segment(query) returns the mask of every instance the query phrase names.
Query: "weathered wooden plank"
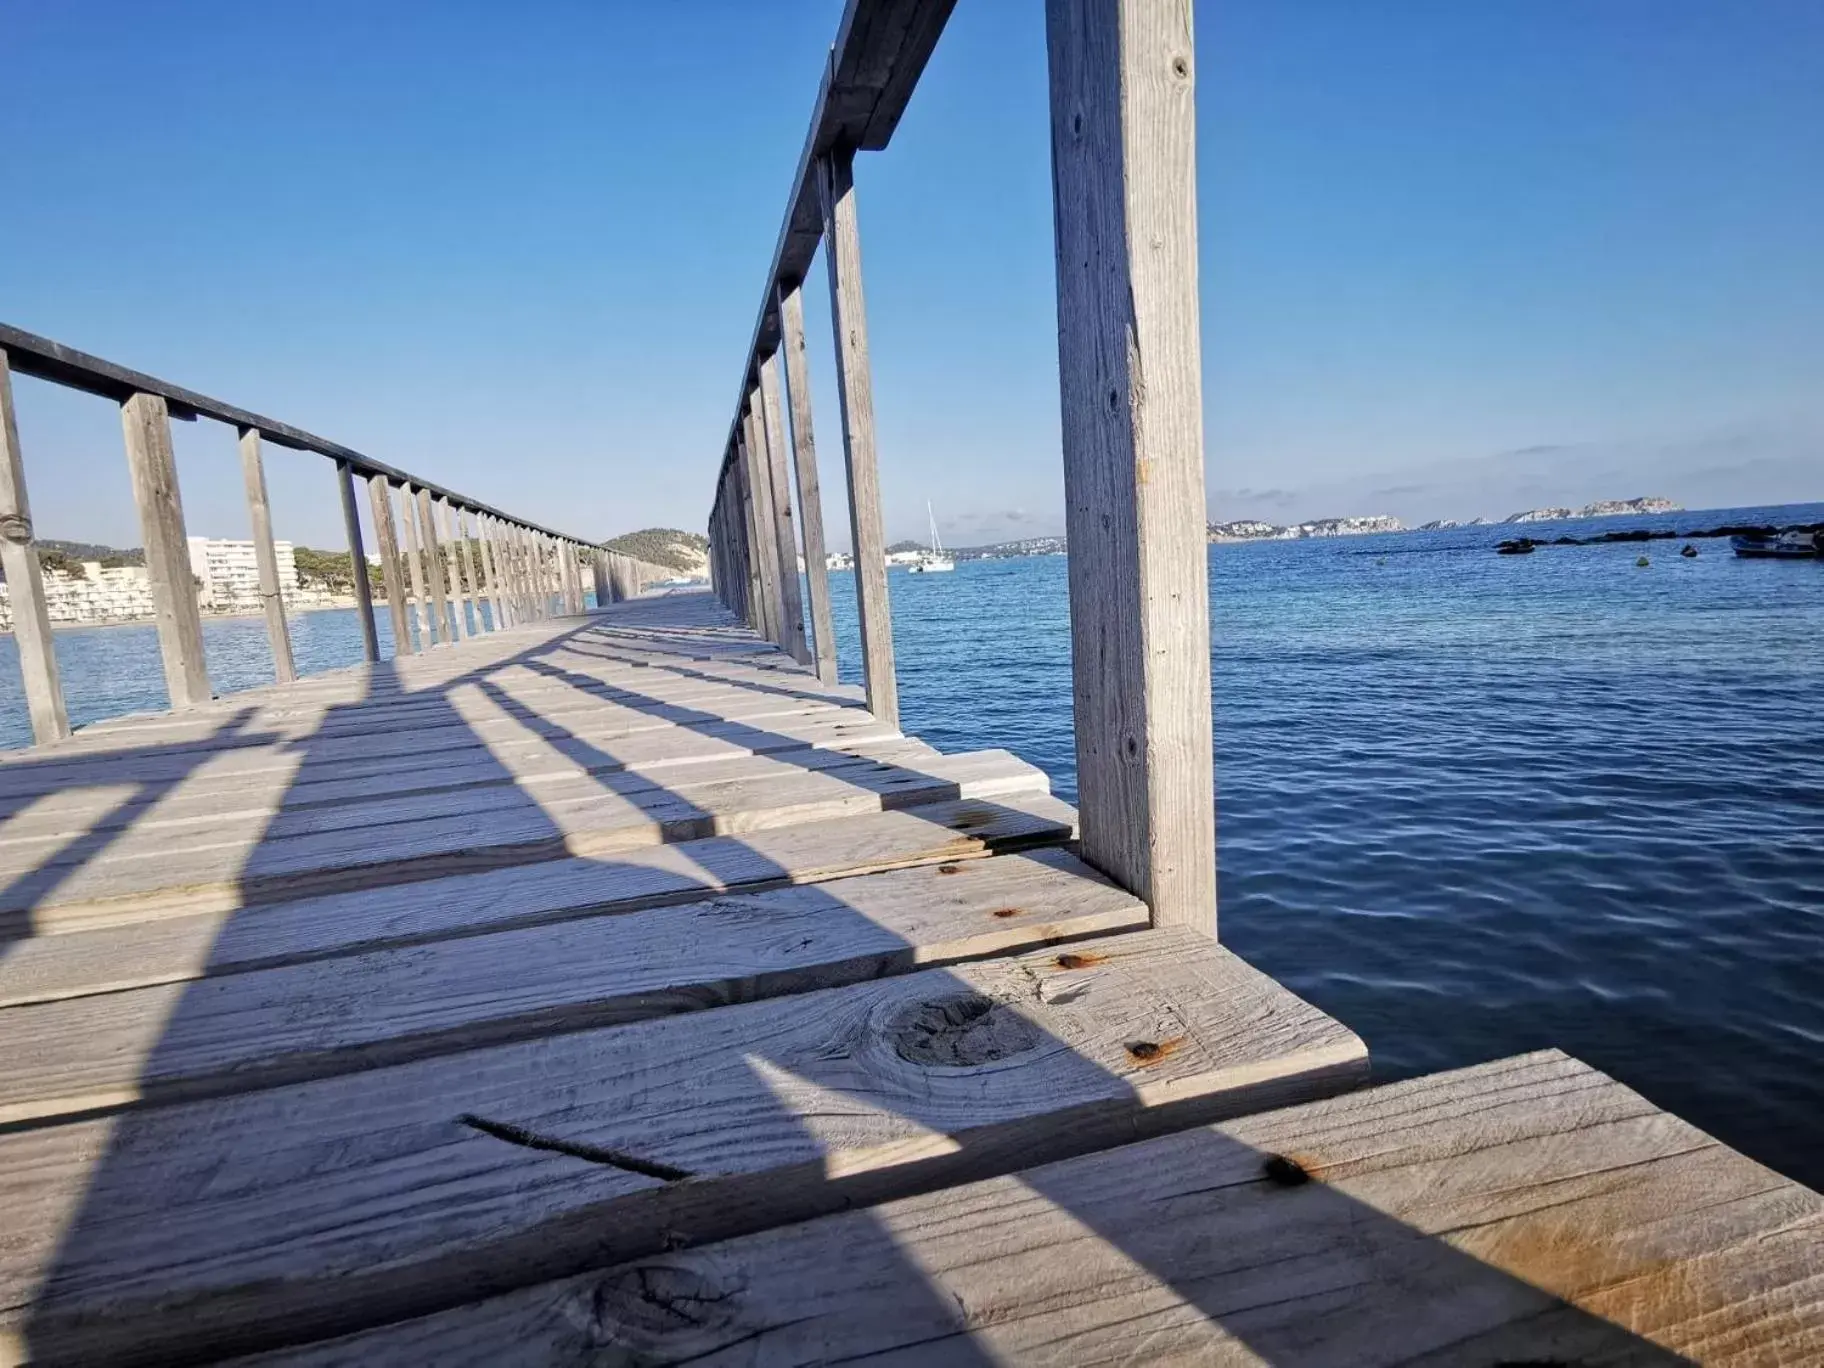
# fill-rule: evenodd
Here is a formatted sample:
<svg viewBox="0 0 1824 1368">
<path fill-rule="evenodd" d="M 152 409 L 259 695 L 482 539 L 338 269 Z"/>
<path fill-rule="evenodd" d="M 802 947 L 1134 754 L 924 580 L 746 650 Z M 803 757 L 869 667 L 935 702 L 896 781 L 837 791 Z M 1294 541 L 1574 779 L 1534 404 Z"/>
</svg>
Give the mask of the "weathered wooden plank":
<svg viewBox="0 0 1824 1368">
<path fill-rule="evenodd" d="M 426 487 L 419 486 L 414 493 L 420 540 L 425 555 L 425 573 L 430 595 L 431 636 L 434 643 L 447 644 L 452 641 L 446 589 L 444 556 L 434 514 L 432 495 Z"/>
<path fill-rule="evenodd" d="M 468 589 L 463 577 L 463 564 L 458 552 L 461 535 L 455 511 L 447 501 L 440 501 L 434 508 L 434 514 L 440 524 L 440 538 L 446 541 L 445 559 L 447 564 L 450 593 L 450 609 L 455 641 L 462 642 L 475 634 L 470 623 L 467 610 Z"/>
<path fill-rule="evenodd" d="M 1488 1364 L 1492 1363 L 1799 1364 L 1824 1358 L 1824 1200 L 1734 1153 L 1578 1062 L 1548 1052 L 1310 1103 L 713 1246 L 675 1252 L 265 1360 L 297 1367 L 414 1360 L 452 1365 L 544 1365 L 628 1355 L 643 1363 L 938 1362 Z M 1314 1180 L 1289 1184 L 1265 1172 L 1269 1155 L 1295 1155 Z"/>
<path fill-rule="evenodd" d="M 1197 274 L 1194 62 L 1190 7 L 1129 0 L 1047 0 L 1057 254 L 1058 322 L 1076 736 L 1085 857 L 1150 904 L 1158 922 L 1216 931 L 1216 902 L 1207 569 Z"/>
<path fill-rule="evenodd" d="M 281 684 L 290 683 L 297 678 L 272 531 L 272 524 L 258 429 L 246 428 L 239 433 L 239 451 L 248 506 L 263 612 L 276 681 Z"/>
<path fill-rule="evenodd" d="M 178 912 L 206 911 L 578 856 L 605 857 L 641 847 L 966 798 L 987 798 L 1046 791 L 1045 776 L 1005 752 L 979 752 L 880 765 L 865 760 L 809 770 L 758 756 L 773 772 L 730 779 L 712 779 L 705 771 L 752 762 L 709 761 L 662 787 L 639 775 L 588 776 L 541 785 L 536 797 L 521 792 L 509 803 L 496 787 L 470 793 L 457 810 L 404 815 L 433 805 L 421 799 L 391 799 L 372 806 L 375 825 L 346 826 L 361 810 L 354 804 L 288 815 L 278 835 L 227 818 L 173 851 L 153 833 L 117 837 L 104 856 L 82 862 L 59 853 L 32 865 L 41 878 L 15 881 L 0 893 L 0 929 L 16 933 L 114 924 Z M 61 876 L 44 890 L 46 867 Z"/>
<path fill-rule="evenodd" d="M 401 486 L 402 519 L 417 628 L 417 652 L 424 653 L 434 642 L 434 617 L 431 611 L 415 500 L 411 486 Z"/>
<path fill-rule="evenodd" d="M 987 854 L 1055 845 L 1074 835 L 1074 811 L 1050 795 L 1030 794 L 949 802 L 626 852 L 610 863 L 577 858 L 278 903 L 198 913 L 173 905 L 164 918 L 15 940 L 0 963 L 0 1006 L 16 1006 L 276 967 L 353 953 L 695 900 L 731 890 L 752 891 L 937 863 L 959 864 Z"/>
<path fill-rule="evenodd" d="M 516 625 L 500 562 L 501 558 L 497 551 L 498 526 L 494 519 L 484 517 L 480 520 L 482 531 L 482 558 L 484 562 L 489 599 L 497 630 Z"/>
<path fill-rule="evenodd" d="M 209 701 L 211 693 L 203 648 L 200 612 L 190 562 L 180 491 L 165 402 L 161 397 L 142 393 L 131 396 L 121 406 L 125 443 L 135 502 L 141 526 L 146 567 L 154 602 L 154 618 L 170 703 L 175 709 Z"/>
<path fill-rule="evenodd" d="M 762 468 L 768 481 L 780 585 L 782 648 L 794 659 L 806 665 L 812 660 L 807 639 L 798 566 L 800 552 L 792 507 L 792 499 L 779 390 L 779 367 L 776 353 L 765 358 L 759 366 L 755 430 L 760 440 Z"/>
<path fill-rule="evenodd" d="M 809 596 L 815 670 L 820 681 L 831 686 L 837 682 L 837 661 L 827 569 L 827 552 L 812 417 L 801 289 L 797 284 L 779 290 L 781 329 L 780 349 L 784 356 L 795 480 Z"/>
<path fill-rule="evenodd" d="M 898 724 L 897 682 L 888 592 L 865 303 L 861 271 L 861 256 L 851 153 L 837 151 L 818 162 L 835 345 L 837 388 L 843 436 L 861 649 L 869 708 L 880 718 Z"/>
<path fill-rule="evenodd" d="M 337 463 L 336 469 L 347 542 L 351 559 L 351 585 L 363 642 L 364 657 L 370 665 L 379 663 L 380 658 L 377 628 L 374 617 L 367 561 L 354 486 L 354 469 L 347 461 Z"/>
<path fill-rule="evenodd" d="M 761 611 L 761 635 L 783 648 L 790 635 L 784 616 L 783 565 L 777 533 L 777 514 L 758 389 L 750 398 L 749 411 L 742 438 L 751 520 L 758 595 Z"/>
<path fill-rule="evenodd" d="M 19 1008 L 6 1013 L 15 1062 L 0 1075 L 0 1125 L 231 1094 L 558 1032 L 604 1026 L 846 984 L 1147 925 L 1147 908 L 1061 850 L 887 873 L 566 922 Z"/>
<path fill-rule="evenodd" d="M 382 476 L 375 475 L 368 480 L 370 507 L 381 564 L 383 588 L 386 596 L 394 642 L 394 657 L 403 657 L 417 650 L 408 622 L 404 583 L 399 563 L 400 553 L 390 486 Z"/>
<path fill-rule="evenodd" d="M 0 1136 L 0 1199 L 14 1227 L 0 1254 L 0 1325 L 11 1330 L 27 1318 L 37 1357 L 135 1362 L 267 1347 L 423 1312 L 586 1267 L 930 1189 L 1347 1086 L 1365 1073 L 1366 1053 L 1352 1035 L 1206 939 L 1174 927 L 996 960 L 489 1049 L 261 1092 L 152 1110 L 113 1122 L 78 1122 Z"/>
<path fill-rule="evenodd" d="M 0 349 L 0 570 L 7 584 L 23 687 L 34 740 L 42 744 L 67 738 L 71 733 L 43 585 L 42 569 L 36 553 L 7 353 Z"/>
</svg>

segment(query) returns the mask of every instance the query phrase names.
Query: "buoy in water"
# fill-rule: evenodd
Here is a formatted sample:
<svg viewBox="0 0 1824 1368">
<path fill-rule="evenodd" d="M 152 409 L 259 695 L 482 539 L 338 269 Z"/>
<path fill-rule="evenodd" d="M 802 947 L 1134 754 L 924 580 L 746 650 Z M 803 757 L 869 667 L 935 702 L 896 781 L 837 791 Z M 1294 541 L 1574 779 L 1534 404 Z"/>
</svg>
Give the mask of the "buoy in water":
<svg viewBox="0 0 1824 1368">
<path fill-rule="evenodd" d="M 1679 554 L 1683 557 L 1688 558 L 1694 558 L 1698 556 L 1698 551 L 1696 547 L 1690 543 L 1686 543 L 1681 549 Z"/>
<path fill-rule="evenodd" d="M 1647 568 L 1650 564 L 1649 558 L 1644 555 L 1637 557 L 1636 566 L 1640 568 Z"/>
</svg>

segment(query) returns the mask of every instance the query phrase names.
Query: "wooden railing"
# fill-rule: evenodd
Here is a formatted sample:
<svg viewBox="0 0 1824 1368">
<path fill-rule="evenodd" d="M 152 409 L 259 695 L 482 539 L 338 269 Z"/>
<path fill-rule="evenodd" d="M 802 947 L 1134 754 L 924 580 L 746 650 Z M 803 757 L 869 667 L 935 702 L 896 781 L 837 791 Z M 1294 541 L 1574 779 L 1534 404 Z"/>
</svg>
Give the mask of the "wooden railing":
<svg viewBox="0 0 1824 1368">
<path fill-rule="evenodd" d="M 18 653 L 34 738 L 40 744 L 71 733 L 31 518 L 10 379 L 14 371 L 119 402 L 168 696 L 174 708 L 207 701 L 211 693 L 169 420 L 213 419 L 237 428 L 265 622 L 277 681 L 290 682 L 296 675 L 273 535 L 263 461 L 264 444 L 325 456 L 336 466 L 366 660 L 381 659 L 355 484 L 365 482 L 396 654 L 413 653 L 525 622 L 584 611 L 583 565 L 589 565 L 598 605 L 638 594 L 646 581 L 673 573 L 518 517 L 295 428 L 0 323 L 0 565 L 9 588 Z"/>
<path fill-rule="evenodd" d="M 1046 4 L 1064 470 L 1081 837 L 1084 857 L 1150 904 L 1155 921 L 1215 930 L 1214 808 L 1196 227 L 1194 59 L 1190 0 L 1049 0 Z M 836 664 L 804 349 L 801 285 L 820 240 L 826 248 L 863 668 L 869 707 L 885 721 L 898 718 L 854 173 L 855 153 L 885 148 L 947 21 L 955 0 L 848 0 L 789 194 L 708 517 L 713 585 L 725 605 L 829 681 Z M 783 352 L 797 507 L 786 476 L 787 440 L 779 387 Z M 810 607 L 809 631 L 795 568 L 801 534 Z"/>
</svg>

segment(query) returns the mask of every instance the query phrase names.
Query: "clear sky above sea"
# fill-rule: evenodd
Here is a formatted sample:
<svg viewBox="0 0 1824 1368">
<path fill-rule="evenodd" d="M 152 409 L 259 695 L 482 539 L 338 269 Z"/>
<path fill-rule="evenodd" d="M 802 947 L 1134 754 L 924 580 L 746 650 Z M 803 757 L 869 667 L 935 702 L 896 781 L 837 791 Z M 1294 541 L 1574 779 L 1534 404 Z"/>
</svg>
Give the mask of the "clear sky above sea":
<svg viewBox="0 0 1824 1368">
<path fill-rule="evenodd" d="M 0 319 L 289 422 L 585 537 L 657 524 L 699 529 L 838 0 L 706 3 L 0 3 L 6 94 L 0 102 Z M 1201 259 L 1209 513 L 1215 519 L 1391 512 L 1412 521 L 1654 493 L 1709 507 L 1824 497 L 1824 5 L 1815 0 L 1226 0 L 1197 5 Z M 862 157 L 857 175 L 889 534 L 922 535 L 928 498 L 955 545 L 1062 529 L 1043 9 L 1037 0 L 962 0 L 891 149 Z M 39 535 L 138 544 L 115 406 L 21 378 L 15 388 Z M 204 423 L 175 425 L 191 532 L 246 536 L 232 431 Z M 327 462 L 274 449 L 267 459 L 280 537 L 338 546 L 340 518 Z M 807 290 L 819 443 L 832 545 L 848 543 L 822 259 Z"/>
</svg>

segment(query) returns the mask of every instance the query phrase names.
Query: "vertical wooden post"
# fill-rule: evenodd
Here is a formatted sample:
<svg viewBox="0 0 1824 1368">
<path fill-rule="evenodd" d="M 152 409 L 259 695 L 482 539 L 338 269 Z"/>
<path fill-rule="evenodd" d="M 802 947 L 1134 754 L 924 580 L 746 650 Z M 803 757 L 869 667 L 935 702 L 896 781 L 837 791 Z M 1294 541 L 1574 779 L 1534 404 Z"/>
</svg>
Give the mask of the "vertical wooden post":
<svg viewBox="0 0 1824 1368">
<path fill-rule="evenodd" d="M 485 593 L 481 576 L 486 570 L 481 558 L 480 527 L 480 514 L 476 513 L 476 529 L 473 547 L 468 529 L 468 510 L 458 506 L 455 511 L 460 556 L 473 606 L 476 635 L 499 628 L 497 615 L 491 625 L 484 617 L 482 605 Z"/>
<path fill-rule="evenodd" d="M 162 396 L 137 392 L 122 404 L 123 429 L 136 506 L 139 515 L 163 667 L 172 707 L 177 708 L 208 702 L 211 696 L 203 647 L 198 597 L 190 560 L 166 402 Z"/>
<path fill-rule="evenodd" d="M 788 639 L 784 621 L 781 567 L 770 471 L 768 467 L 763 426 L 759 412 L 758 393 L 750 392 L 743 415 L 741 442 L 745 475 L 748 483 L 751 513 L 750 530 L 753 542 L 762 635 L 781 646 Z"/>
<path fill-rule="evenodd" d="M 383 475 L 376 474 L 368 478 L 370 508 L 380 557 L 384 591 L 387 598 L 396 658 L 411 653 L 416 649 L 408 623 L 406 597 L 399 561 L 400 555 L 389 483 Z"/>
<path fill-rule="evenodd" d="M 407 562 L 412 589 L 417 630 L 415 653 L 423 653 L 433 644 L 432 623 L 416 514 L 416 507 L 411 485 L 400 485 L 400 496 L 403 504 L 402 522 L 407 550 Z"/>
<path fill-rule="evenodd" d="M 745 433 L 737 437 L 736 456 L 736 476 L 741 504 L 739 523 L 743 580 L 744 621 L 757 633 L 766 637 L 767 626 L 761 586 L 753 493 L 750 482 Z"/>
<path fill-rule="evenodd" d="M 511 524 L 506 530 L 507 534 L 505 545 L 510 567 L 509 571 L 517 621 L 523 623 L 536 620 L 529 580 L 524 528 Z"/>
<path fill-rule="evenodd" d="M 759 367 L 760 381 L 755 425 L 761 436 L 764 458 L 763 467 L 768 477 L 775 524 L 776 552 L 780 570 L 781 646 L 800 664 L 812 663 L 806 634 L 802 593 L 798 569 L 799 549 L 793 513 L 780 398 L 778 356 L 776 351 L 763 359 Z"/>
<path fill-rule="evenodd" d="M 607 607 L 610 601 L 607 567 L 607 552 L 598 549 L 593 552 L 592 561 L 593 585 L 597 609 Z"/>
<path fill-rule="evenodd" d="M 827 554 L 812 419 L 801 288 L 795 284 L 788 290 L 781 286 L 777 292 L 790 421 L 800 532 L 802 536 L 816 671 L 819 681 L 827 686 L 837 683 L 837 662 L 827 568 Z"/>
<path fill-rule="evenodd" d="M 579 575 L 574 545 L 567 540 L 562 540 L 558 543 L 562 573 L 563 588 L 567 614 L 573 616 L 580 615 L 583 610 Z"/>
<path fill-rule="evenodd" d="M 508 595 L 501 567 L 501 556 L 498 551 L 499 522 L 490 515 L 480 518 L 481 554 L 487 579 L 488 594 L 496 628 L 503 629 L 514 622 L 508 601 Z"/>
<path fill-rule="evenodd" d="M 540 560 L 538 535 L 526 528 L 521 528 L 520 533 L 522 556 L 530 615 L 536 622 L 549 617 L 549 605 L 544 593 Z"/>
<path fill-rule="evenodd" d="M 1155 924 L 1185 925 L 1216 935 L 1216 896 L 1209 620 L 1197 266 L 1193 52 L 1190 5 L 1159 0 L 1047 0 L 1063 450 L 1082 854 L 1150 906 Z"/>
<path fill-rule="evenodd" d="M 6 352 L 0 349 L 0 568 L 6 577 L 23 685 L 34 739 L 38 745 L 65 738 L 71 734 L 44 589 L 41 565 L 37 558 L 10 377 L 10 366 Z"/>
<path fill-rule="evenodd" d="M 443 557 L 433 513 L 432 497 L 428 489 L 421 486 L 415 490 L 415 502 L 421 543 L 425 558 L 425 571 L 430 597 L 433 642 L 442 644 L 451 641 L 445 587 Z"/>
<path fill-rule="evenodd" d="M 859 233 L 852 174 L 852 153 L 838 150 L 820 159 L 818 165 L 835 342 L 837 388 L 844 443 L 863 667 L 868 707 L 883 723 L 899 725 L 896 672 L 889 603 L 864 295 L 862 284 Z"/>
<path fill-rule="evenodd" d="M 457 546 L 456 520 L 452 506 L 447 498 L 434 500 L 433 514 L 439 525 L 439 539 L 445 542 L 443 554 L 449 586 L 449 605 L 455 641 L 467 640 L 471 633 L 465 602 L 466 593 Z"/>
<path fill-rule="evenodd" d="M 377 628 L 374 617 L 367 563 L 353 483 L 353 469 L 347 461 L 337 461 L 339 487 L 351 559 L 352 587 L 361 624 L 365 658 L 371 665 L 380 661 Z"/>
<path fill-rule="evenodd" d="M 276 681 L 281 684 L 295 682 L 296 674 L 273 536 L 267 488 L 264 475 L 260 433 L 257 428 L 244 427 L 239 430 L 239 451 L 250 518 L 260 594 Z"/>
</svg>

